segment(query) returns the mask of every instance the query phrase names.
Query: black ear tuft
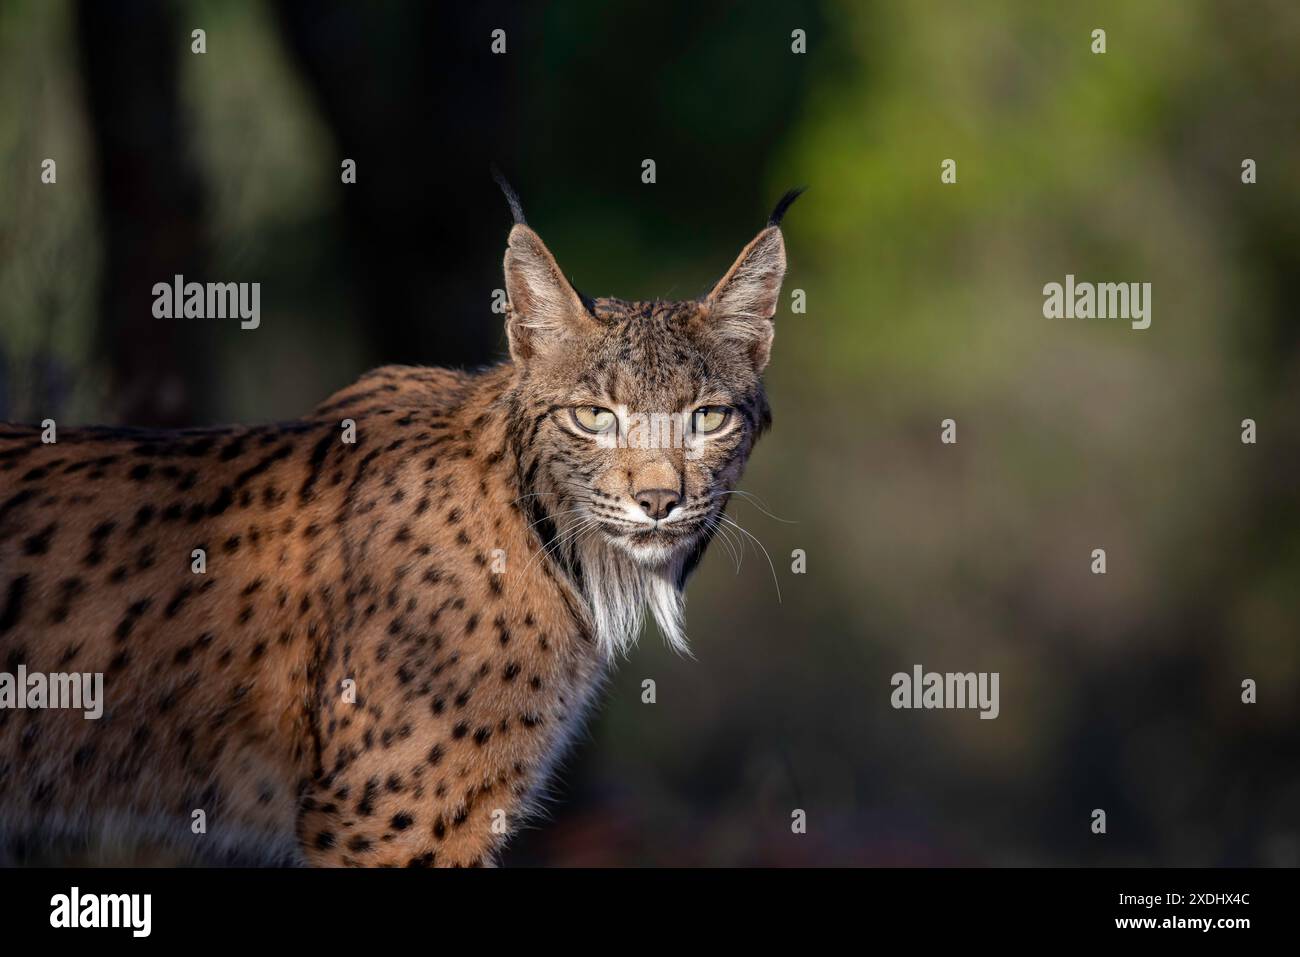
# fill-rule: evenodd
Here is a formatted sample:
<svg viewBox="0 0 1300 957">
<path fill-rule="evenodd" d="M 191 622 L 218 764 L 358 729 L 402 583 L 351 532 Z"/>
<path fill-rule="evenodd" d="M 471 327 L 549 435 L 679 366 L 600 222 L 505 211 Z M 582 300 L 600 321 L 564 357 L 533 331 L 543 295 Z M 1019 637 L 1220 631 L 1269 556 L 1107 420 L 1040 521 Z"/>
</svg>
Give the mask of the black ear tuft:
<svg viewBox="0 0 1300 957">
<path fill-rule="evenodd" d="M 489 169 L 495 181 L 504 193 L 512 214 L 514 225 L 527 225 L 518 196 L 496 165 L 492 164 Z"/>
<path fill-rule="evenodd" d="M 779 227 L 786 212 L 796 199 L 805 191 L 807 187 L 799 187 L 787 191 L 782 197 L 777 204 L 768 220 L 768 227 Z"/>
</svg>

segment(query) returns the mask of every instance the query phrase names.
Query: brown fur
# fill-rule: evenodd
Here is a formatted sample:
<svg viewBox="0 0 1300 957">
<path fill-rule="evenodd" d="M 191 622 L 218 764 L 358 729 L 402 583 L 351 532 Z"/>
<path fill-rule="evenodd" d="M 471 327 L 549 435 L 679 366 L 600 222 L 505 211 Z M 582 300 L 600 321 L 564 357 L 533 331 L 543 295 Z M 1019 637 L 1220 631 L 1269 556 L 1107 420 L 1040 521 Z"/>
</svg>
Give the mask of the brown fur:
<svg viewBox="0 0 1300 957">
<path fill-rule="evenodd" d="M 512 361 L 477 374 L 398 366 L 373 371 L 298 422 L 258 427 L 196 430 L 60 429 L 55 443 L 45 445 L 34 428 L 0 428 L 0 670 L 103 672 L 106 704 L 101 720 L 59 710 L 0 710 L 0 820 L 11 840 L 52 835 L 91 846 L 113 839 L 162 842 L 207 860 L 357 865 L 471 865 L 487 863 L 521 821 L 610 661 L 589 602 L 591 577 L 657 576 L 679 591 L 707 543 L 768 412 L 760 381 L 785 257 L 777 228 L 766 228 L 707 299 L 683 303 L 587 302 L 571 290 L 536 234 L 523 225 L 514 228 L 506 261 Z M 616 401 L 632 408 L 677 409 L 717 402 L 735 410 L 732 425 L 693 462 L 679 450 L 599 449 L 568 420 L 570 406 Z M 690 522 L 675 536 L 629 524 L 625 510 L 642 488 L 675 488 Z M 190 833 L 195 809 L 206 812 L 207 834 Z M 206 574 L 190 570 L 195 548 L 206 550 Z M 340 441 L 346 418 L 356 421 L 356 444 Z M 355 681 L 356 703 L 343 700 L 346 679 Z M 757 247 L 766 260 L 746 263 Z"/>
</svg>

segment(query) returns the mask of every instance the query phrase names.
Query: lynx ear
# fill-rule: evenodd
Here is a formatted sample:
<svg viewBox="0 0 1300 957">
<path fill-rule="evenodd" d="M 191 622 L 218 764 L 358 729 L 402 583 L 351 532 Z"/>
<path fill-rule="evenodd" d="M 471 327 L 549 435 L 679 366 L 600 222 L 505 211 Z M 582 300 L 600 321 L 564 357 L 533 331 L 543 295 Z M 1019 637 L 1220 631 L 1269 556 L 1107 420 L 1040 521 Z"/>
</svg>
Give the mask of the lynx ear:
<svg viewBox="0 0 1300 957">
<path fill-rule="evenodd" d="M 773 321 L 786 265 L 784 242 L 779 226 L 769 225 L 749 243 L 729 270 L 706 298 L 710 326 L 716 336 L 746 347 L 757 370 L 761 371 L 767 364 L 774 332 Z"/>
<path fill-rule="evenodd" d="M 538 235 L 526 225 L 518 222 L 510 232 L 504 263 L 506 289 L 509 302 L 507 329 L 511 354 L 516 361 L 525 361 L 541 351 L 568 338 L 588 334 L 598 327 L 585 301 L 565 278 L 554 258 Z"/>
<path fill-rule="evenodd" d="M 746 347 L 757 371 L 761 372 L 768 362 L 774 331 L 773 320 L 786 267 L 785 247 L 780 224 L 787 210 L 804 190 L 800 188 L 788 191 L 781 197 L 769 218 L 768 225 L 743 250 L 737 260 L 706 298 L 710 324 L 716 335 Z"/>
</svg>

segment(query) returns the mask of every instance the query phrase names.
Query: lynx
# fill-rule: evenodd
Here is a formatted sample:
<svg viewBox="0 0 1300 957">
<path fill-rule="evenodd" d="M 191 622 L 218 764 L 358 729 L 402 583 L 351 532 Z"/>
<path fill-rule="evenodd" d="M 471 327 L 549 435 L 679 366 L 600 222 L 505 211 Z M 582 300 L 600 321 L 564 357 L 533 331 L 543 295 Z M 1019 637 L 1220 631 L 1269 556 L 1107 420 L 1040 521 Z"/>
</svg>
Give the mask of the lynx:
<svg viewBox="0 0 1300 957">
<path fill-rule="evenodd" d="M 683 650 L 683 587 L 716 532 L 754 443 L 771 422 L 762 382 L 786 260 L 780 221 L 799 191 L 791 191 L 711 292 L 697 300 L 638 302 L 582 296 L 567 279 L 503 182 L 514 219 L 504 259 L 509 360 L 477 373 L 390 365 L 365 375 L 299 421 L 263 426 L 183 430 L 0 427 L 0 665 L 8 675 L 103 675 L 102 715 L 46 707 L 0 708 L 0 820 L 11 858 L 25 859 L 50 840 L 123 863 L 104 848 L 164 847 L 195 862 L 373 866 L 492 865 L 503 844 L 535 808 L 539 791 L 613 662 L 634 643 L 647 615 Z M 689 448 L 608 440 L 633 413 L 685 415 Z"/>
</svg>

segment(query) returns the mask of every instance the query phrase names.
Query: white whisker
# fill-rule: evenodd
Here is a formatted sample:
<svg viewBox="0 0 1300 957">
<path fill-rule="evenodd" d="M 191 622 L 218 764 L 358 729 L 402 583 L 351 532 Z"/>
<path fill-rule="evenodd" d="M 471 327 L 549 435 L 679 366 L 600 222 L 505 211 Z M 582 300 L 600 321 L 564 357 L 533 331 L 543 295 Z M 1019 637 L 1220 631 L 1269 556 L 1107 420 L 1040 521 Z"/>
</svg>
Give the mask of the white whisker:
<svg viewBox="0 0 1300 957">
<path fill-rule="evenodd" d="M 713 493 L 709 498 L 717 498 L 728 495 L 738 495 L 768 516 L 778 521 L 789 524 L 798 524 L 797 520 L 790 520 L 779 517 L 766 508 L 766 504 L 757 496 L 752 493 L 742 490 L 730 490 Z"/>
<path fill-rule="evenodd" d="M 779 582 L 776 575 L 774 565 L 765 547 L 755 536 L 732 519 L 719 512 L 721 519 L 745 535 L 760 548 L 767 559 L 778 597 L 778 603 L 782 603 Z"/>
</svg>

